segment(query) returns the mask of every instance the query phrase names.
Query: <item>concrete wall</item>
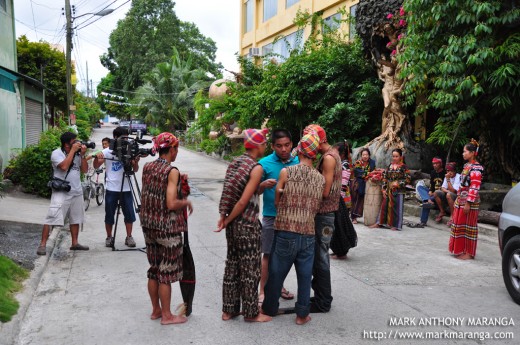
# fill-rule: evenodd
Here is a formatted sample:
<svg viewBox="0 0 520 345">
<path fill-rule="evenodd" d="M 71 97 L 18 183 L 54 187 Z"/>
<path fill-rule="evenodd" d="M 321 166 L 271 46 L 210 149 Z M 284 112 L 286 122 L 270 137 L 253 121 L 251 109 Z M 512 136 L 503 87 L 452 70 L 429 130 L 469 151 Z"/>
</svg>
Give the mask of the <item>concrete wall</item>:
<svg viewBox="0 0 520 345">
<path fill-rule="evenodd" d="M 0 89 L 0 171 L 3 171 L 7 165 L 12 153 L 13 154 L 23 148 L 23 134 L 20 126 L 22 119 L 22 114 L 18 112 L 19 106 L 21 111 L 22 104 L 18 104 L 17 98 L 17 94 Z"/>
<path fill-rule="evenodd" d="M 297 29 L 293 22 L 299 9 L 302 11 L 308 10 L 311 14 L 320 11 L 324 11 L 323 18 L 326 18 L 338 12 L 339 9 L 345 7 L 347 13 L 349 13 L 350 6 L 357 4 L 360 0 L 302 0 L 286 9 L 286 0 L 278 0 L 278 5 L 277 14 L 273 17 L 264 22 L 263 19 L 263 1 L 254 0 L 253 27 L 251 31 L 244 33 L 245 19 L 245 4 L 246 0 L 239 0 L 241 8 L 240 41 L 240 51 L 241 55 L 247 55 L 250 47 L 261 47 L 272 42 L 280 35 L 285 36 L 295 32 Z M 341 31 L 348 33 L 348 25 L 342 22 Z M 310 28 L 305 28 L 304 37 L 306 39 L 310 33 Z"/>
<path fill-rule="evenodd" d="M 13 0 L 7 0 L 6 5 L 7 13 L 0 7 L 0 66 L 3 66 L 13 71 L 17 71 L 16 44 L 15 30 L 14 23 L 14 11 Z"/>
</svg>

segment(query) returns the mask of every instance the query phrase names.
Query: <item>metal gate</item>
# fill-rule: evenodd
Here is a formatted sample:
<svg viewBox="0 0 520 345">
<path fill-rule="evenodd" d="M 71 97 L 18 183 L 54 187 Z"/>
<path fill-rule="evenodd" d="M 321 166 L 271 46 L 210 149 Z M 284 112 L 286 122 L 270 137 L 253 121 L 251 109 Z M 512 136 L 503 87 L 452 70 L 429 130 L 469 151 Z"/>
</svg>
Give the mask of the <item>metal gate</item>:
<svg viewBox="0 0 520 345">
<path fill-rule="evenodd" d="M 25 99 L 26 121 L 26 146 L 37 144 L 39 140 L 42 130 L 43 132 L 42 109 L 42 103 L 26 98 Z"/>
</svg>

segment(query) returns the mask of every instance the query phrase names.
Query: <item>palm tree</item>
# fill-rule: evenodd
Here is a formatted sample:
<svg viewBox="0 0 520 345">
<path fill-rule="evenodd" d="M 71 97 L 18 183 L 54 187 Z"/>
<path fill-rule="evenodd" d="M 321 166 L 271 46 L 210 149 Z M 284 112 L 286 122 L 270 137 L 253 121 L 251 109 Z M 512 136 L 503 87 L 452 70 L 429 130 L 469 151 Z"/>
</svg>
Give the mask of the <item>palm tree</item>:
<svg viewBox="0 0 520 345">
<path fill-rule="evenodd" d="M 189 56 L 185 61 L 181 58 L 176 48 L 169 62 L 159 63 L 144 79 L 146 83 L 137 89 L 137 99 L 140 106 L 145 106 L 148 110 L 148 114 L 146 120 L 156 123 L 160 127 L 173 131 L 177 128 L 184 128 L 187 123 L 189 113 L 193 111 L 193 96 L 201 89 L 209 86 L 210 80 L 205 71 L 201 69 L 192 67 L 192 60 Z"/>
</svg>

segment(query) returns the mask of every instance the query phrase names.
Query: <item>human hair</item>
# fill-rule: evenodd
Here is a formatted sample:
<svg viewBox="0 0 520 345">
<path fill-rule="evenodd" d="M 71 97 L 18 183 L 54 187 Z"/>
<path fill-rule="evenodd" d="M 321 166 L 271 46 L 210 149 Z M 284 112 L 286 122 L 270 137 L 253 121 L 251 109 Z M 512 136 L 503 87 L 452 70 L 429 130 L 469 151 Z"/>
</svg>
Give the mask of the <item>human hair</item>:
<svg viewBox="0 0 520 345">
<path fill-rule="evenodd" d="M 363 153 L 363 152 L 367 152 L 370 158 L 371 154 L 371 153 L 369 149 L 370 148 L 364 148 L 360 151 L 359 155 L 360 153 L 360 157 Z"/>
<path fill-rule="evenodd" d="M 352 152 L 352 150 L 347 140 L 342 141 L 344 142 L 339 142 L 333 145 L 333 147 L 337 149 L 340 156 L 342 155 L 346 157 L 346 159 L 349 159 L 350 155 Z"/>
<path fill-rule="evenodd" d="M 119 126 L 115 128 L 113 132 L 113 136 L 114 138 L 118 138 L 122 136 L 128 135 L 128 129 L 124 127 L 120 126 Z"/>
<path fill-rule="evenodd" d="M 468 151 L 473 152 L 475 152 L 475 155 L 478 155 L 479 149 L 479 144 L 476 140 L 472 138 L 470 142 L 471 143 L 466 144 L 465 147 Z"/>
<path fill-rule="evenodd" d="M 274 145 L 278 139 L 287 138 L 292 141 L 292 137 L 290 132 L 288 130 L 284 129 L 274 129 L 272 133 L 271 141 Z"/>
<path fill-rule="evenodd" d="M 110 138 L 106 137 L 102 139 L 102 142 L 110 142 Z"/>
<path fill-rule="evenodd" d="M 71 143 L 69 142 L 77 137 L 78 136 L 74 133 L 70 132 L 65 132 L 60 136 L 61 148 L 63 149 L 65 145 L 66 144 Z"/>
</svg>

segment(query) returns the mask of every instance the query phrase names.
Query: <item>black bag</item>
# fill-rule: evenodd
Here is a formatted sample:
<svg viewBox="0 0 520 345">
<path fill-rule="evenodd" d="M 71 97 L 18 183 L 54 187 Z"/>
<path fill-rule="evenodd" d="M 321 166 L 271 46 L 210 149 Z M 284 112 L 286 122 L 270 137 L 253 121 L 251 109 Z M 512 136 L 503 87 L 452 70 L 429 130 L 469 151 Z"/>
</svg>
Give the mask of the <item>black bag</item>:
<svg viewBox="0 0 520 345">
<path fill-rule="evenodd" d="M 47 186 L 51 188 L 52 188 L 53 191 L 60 191 L 69 192 L 71 189 L 70 182 L 56 177 L 52 177 L 50 181 L 48 182 Z"/>
<path fill-rule="evenodd" d="M 348 210 L 342 198 L 340 197 L 338 210 L 335 213 L 335 227 L 332 238 L 330 243 L 330 247 L 334 254 L 338 256 L 343 256 L 348 253 L 349 249 L 357 246 L 357 234 L 352 223 L 350 219 Z"/>
<path fill-rule="evenodd" d="M 69 192 L 71 189 L 70 182 L 66 180 L 66 179 L 74 164 L 74 162 L 72 162 L 72 163 L 69 167 L 65 176 L 64 179 L 59 179 L 61 178 L 55 177 L 51 172 L 51 178 L 47 185 L 50 188 L 54 191 L 60 191 Z"/>
</svg>

